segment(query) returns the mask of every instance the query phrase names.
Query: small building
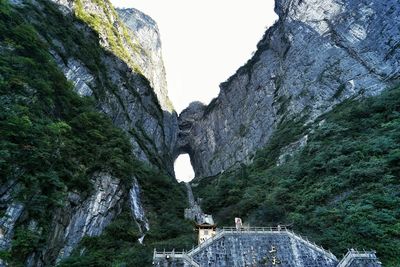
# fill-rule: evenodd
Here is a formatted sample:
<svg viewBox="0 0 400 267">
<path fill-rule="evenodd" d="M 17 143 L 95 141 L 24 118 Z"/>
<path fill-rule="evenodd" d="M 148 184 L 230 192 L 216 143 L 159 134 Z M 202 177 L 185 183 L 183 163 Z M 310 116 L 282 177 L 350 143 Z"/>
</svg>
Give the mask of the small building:
<svg viewBox="0 0 400 267">
<path fill-rule="evenodd" d="M 203 215 L 200 222 L 198 223 L 196 223 L 198 234 L 198 243 L 199 245 L 204 242 L 208 239 L 214 237 L 216 234 L 216 227 L 217 227 L 213 220 L 212 215 L 204 214 Z"/>
</svg>

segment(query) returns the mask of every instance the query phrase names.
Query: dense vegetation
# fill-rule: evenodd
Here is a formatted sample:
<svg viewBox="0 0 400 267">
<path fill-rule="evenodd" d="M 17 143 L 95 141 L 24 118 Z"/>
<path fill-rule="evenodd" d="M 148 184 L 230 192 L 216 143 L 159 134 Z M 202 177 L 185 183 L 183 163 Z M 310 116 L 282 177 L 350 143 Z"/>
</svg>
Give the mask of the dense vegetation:
<svg viewBox="0 0 400 267">
<path fill-rule="evenodd" d="M 289 224 L 298 232 L 306 235 L 323 246 L 331 249 L 339 256 L 346 252 L 346 248 L 375 249 L 385 266 L 400 266 L 400 121 L 400 87 L 388 91 L 380 96 L 359 100 L 348 100 L 324 116 L 311 127 L 304 127 L 302 123 L 289 123 L 281 125 L 268 146 L 257 153 L 252 164 L 220 175 L 196 181 L 195 193 L 203 198 L 203 205 L 205 210 L 216 215 L 219 224 L 232 224 L 234 216 L 244 217 L 249 224 L 260 226 L 264 225 Z M 301 137 L 300 132 L 308 132 L 308 144 L 279 167 L 276 163 L 282 148 Z"/>
<path fill-rule="evenodd" d="M 61 56 L 73 55 L 85 62 L 91 70 L 98 74 L 98 90 L 94 93 L 97 98 L 101 97 L 102 90 L 112 90 L 113 86 L 105 79 L 106 75 L 102 72 L 100 55 L 107 52 L 101 50 L 95 35 L 84 34 L 74 27 L 75 19 L 63 17 L 51 3 L 40 0 L 43 10 L 30 6 L 16 10 L 9 5 L 7 0 L 0 0 L 0 185 L 16 181 L 15 198 L 25 205 L 24 217 L 18 223 L 12 245 L 12 251 L 0 252 L 0 257 L 7 260 L 13 266 L 23 266 L 28 255 L 45 247 L 50 226 L 52 211 L 65 205 L 67 191 L 76 190 L 84 197 L 89 195 L 92 189 L 91 177 L 96 173 L 107 172 L 121 179 L 127 188 L 131 183 L 133 175 L 137 177 L 145 195 L 145 203 L 151 227 L 146 239 L 153 245 L 165 246 L 169 245 L 191 247 L 192 231 L 190 224 L 183 221 L 182 216 L 186 198 L 184 189 L 173 178 L 137 161 L 131 152 L 129 139 L 125 133 L 113 125 L 110 119 L 96 110 L 96 101 L 94 97 L 82 97 L 75 93 L 72 85 L 58 68 L 49 52 L 51 41 L 55 36 L 64 42 L 65 48 L 59 51 Z M 110 226 L 102 237 L 86 239 L 81 246 L 87 247 L 87 253 L 80 257 L 76 256 L 70 261 L 76 266 L 88 266 L 86 262 L 91 262 L 97 266 L 110 266 L 110 262 L 117 264 L 124 262 L 132 266 L 143 266 L 143 262 L 149 263 L 151 256 L 150 246 L 141 247 L 137 241 L 138 229 L 126 207 L 120 217 Z M 27 227 L 31 220 L 35 220 L 39 225 L 35 228 Z M 2 215 L 7 203 L 1 203 L 0 210 Z M 187 234 L 183 239 L 174 239 L 180 234 Z M 42 16 L 39 12 L 46 12 L 47 16 Z"/>
</svg>

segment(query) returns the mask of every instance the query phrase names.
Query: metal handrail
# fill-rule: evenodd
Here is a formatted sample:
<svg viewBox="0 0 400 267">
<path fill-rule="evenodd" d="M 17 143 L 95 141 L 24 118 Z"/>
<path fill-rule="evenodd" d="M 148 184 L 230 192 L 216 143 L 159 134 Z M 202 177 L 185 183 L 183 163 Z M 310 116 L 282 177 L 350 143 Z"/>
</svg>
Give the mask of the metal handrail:
<svg viewBox="0 0 400 267">
<path fill-rule="evenodd" d="M 164 255 L 162 256 L 171 255 L 179 255 L 188 254 L 184 252 L 156 252 L 155 256 L 156 255 Z"/>
<path fill-rule="evenodd" d="M 187 254 L 190 256 L 191 256 L 196 252 L 202 248 L 203 248 L 209 245 L 214 241 L 222 237 L 225 232 L 225 230 L 221 229 L 223 230 L 218 230 L 216 235 L 211 237 L 211 238 L 206 239 L 204 242 L 200 244 L 196 247 L 189 250 Z"/>
<path fill-rule="evenodd" d="M 329 250 L 325 250 L 322 246 L 317 245 L 316 243 L 311 241 L 306 237 L 303 238 L 301 235 L 298 235 L 292 231 L 291 231 L 287 229 L 286 232 L 293 236 L 299 240 L 302 241 L 310 246 L 315 249 L 318 250 L 326 255 L 331 258 L 337 261 L 337 257 L 330 251 Z"/>
<path fill-rule="evenodd" d="M 222 230 L 226 232 L 274 232 L 285 231 L 287 228 L 284 226 L 279 227 L 279 226 L 277 227 L 243 227 L 239 228 L 233 227 L 223 227 Z"/>
</svg>

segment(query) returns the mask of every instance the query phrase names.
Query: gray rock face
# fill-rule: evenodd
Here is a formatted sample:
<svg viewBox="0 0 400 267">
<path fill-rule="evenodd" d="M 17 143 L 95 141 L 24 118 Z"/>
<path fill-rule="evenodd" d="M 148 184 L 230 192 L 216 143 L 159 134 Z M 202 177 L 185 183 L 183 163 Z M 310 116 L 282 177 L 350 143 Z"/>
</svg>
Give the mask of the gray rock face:
<svg viewBox="0 0 400 267">
<path fill-rule="evenodd" d="M 80 203 L 71 209 L 71 216 L 64 233 L 65 244 L 59 253 L 58 260 L 69 256 L 72 251 L 79 242 L 84 236 L 95 236 L 100 235 L 102 231 L 119 212 L 121 208 L 121 199 L 123 195 L 123 191 L 120 185 L 119 179 L 113 177 L 109 174 L 96 174 L 93 182 L 95 191 L 89 198 L 79 203 L 79 195 L 70 194 L 69 199 L 71 204 Z"/>
<path fill-rule="evenodd" d="M 73 58 L 68 58 L 67 65 L 56 52 L 52 53 L 57 63 L 67 78 L 73 82 L 76 91 L 81 95 L 91 95 L 96 92 L 98 83 L 97 79 L 109 78 L 117 90 L 104 92 L 105 96 L 101 98 L 97 98 L 99 109 L 110 117 L 115 125 L 127 132 L 130 137 L 133 152 L 140 160 L 159 165 L 173 173 L 172 153 L 177 133 L 177 117 L 168 101 L 166 86 L 165 71 L 161 56 L 161 45 L 159 40 L 157 26 L 151 19 L 138 11 L 125 10 L 124 17 L 131 25 L 131 38 L 142 47 L 146 54 L 130 53 L 131 59 L 120 59 L 111 54 L 104 53 L 102 60 L 108 76 L 99 78 L 86 67 L 85 63 Z M 150 227 L 141 204 L 139 185 L 135 179 L 130 190 L 121 187 L 117 178 L 106 176 L 96 179 L 94 186 L 95 192 L 82 203 L 77 195 L 69 194 L 70 203 L 78 203 L 73 212 L 56 216 L 57 220 L 55 231 L 52 235 L 52 241 L 49 245 L 50 250 L 44 253 L 48 254 L 43 258 L 54 258 L 51 254 L 57 251 L 57 247 L 62 247 L 56 258 L 60 260 L 68 256 L 84 236 L 90 236 L 99 235 L 102 231 L 120 211 L 122 201 L 129 201 L 132 209 L 132 214 L 144 235 Z M 104 16 L 104 20 L 110 19 L 119 32 L 123 31 L 119 20 L 101 13 L 95 1 L 84 1 L 85 10 L 92 12 L 98 11 L 97 15 Z M 131 70 L 127 63 L 129 60 L 137 63 L 150 83 L 145 80 L 141 75 Z M 72 12 L 75 6 L 70 1 L 59 2 L 65 10 Z M 100 34 L 100 43 L 107 50 L 109 46 L 105 35 Z M 136 20 L 139 21 L 136 28 L 132 26 Z M 157 162 L 149 160 L 159 157 Z M 146 29 L 145 23 L 149 23 Z M 155 91 L 156 97 L 152 97 Z M 59 46 L 63 44 L 56 42 Z"/>
<path fill-rule="evenodd" d="M 116 13 L 112 12 L 113 8 L 109 1 L 104 1 L 105 8 L 103 9 L 96 1 L 90 0 L 82 0 L 82 8 L 89 14 L 94 14 L 102 19 L 102 21 L 112 24 L 118 33 L 124 46 L 128 53 L 129 58 L 120 58 L 128 63 L 134 63 L 143 74 L 149 81 L 152 88 L 157 96 L 159 103 L 163 110 L 173 113 L 173 107 L 168 97 L 165 68 L 163 64 L 160 34 L 156 22 L 150 17 L 140 11 L 133 8 L 127 9 L 116 9 Z M 77 7 L 73 0 L 51 0 L 60 5 L 60 10 L 66 14 L 74 12 Z M 100 27 L 98 30 L 100 39 L 99 42 L 105 48 L 111 51 L 112 44 L 110 42 L 106 30 Z M 127 28 L 131 31 L 126 31 Z"/>
<path fill-rule="evenodd" d="M 309 0 L 277 0 L 275 9 L 280 17 L 279 21 L 267 31 L 258 45 L 258 50 L 252 58 L 221 86 L 220 95 L 206 107 L 201 107 L 197 104 L 190 106 L 179 115 L 180 132 L 175 155 L 185 152 L 189 153 L 197 177 L 214 175 L 241 162 L 246 162 L 256 150 L 266 145 L 280 122 L 304 117 L 310 122 L 347 98 L 363 95 L 374 95 L 395 84 L 400 80 L 400 30 L 399 26 L 400 6 L 397 0 L 380 1 L 376 0 L 329 1 Z"/>
<path fill-rule="evenodd" d="M 140 159 L 168 170 L 173 173 L 172 153 L 177 135 L 177 117 L 167 96 L 167 89 L 164 65 L 162 59 L 160 38 L 157 26 L 153 20 L 137 10 L 120 10 L 121 17 L 126 21 L 131 31 L 127 32 L 130 41 L 140 48 L 139 52 L 131 50 L 131 46 L 126 45 L 130 58 L 117 58 L 112 54 L 104 53 L 102 59 L 107 77 L 98 77 L 86 67 L 85 63 L 73 58 L 69 58 L 66 64 L 56 52 L 52 53 L 58 65 L 62 70 L 67 78 L 73 82 L 76 91 L 82 96 L 95 95 L 100 80 L 109 79 L 115 89 L 104 91 L 105 95 L 101 98 L 97 97 L 99 110 L 108 115 L 116 126 L 127 132 L 130 137 L 133 153 Z M 140 186 L 135 178 L 131 188 L 122 188 L 117 177 L 111 177 L 106 175 L 95 179 L 93 194 L 82 202 L 79 195 L 70 194 L 69 198 L 73 212 L 61 213 L 56 216 L 55 230 L 52 236 L 49 248 L 44 258 L 51 259 L 56 252 L 58 261 L 68 256 L 84 236 L 100 235 L 102 231 L 120 211 L 121 204 L 125 201 L 129 202 L 132 210 L 132 214 L 143 234 L 139 241 L 143 241 L 144 234 L 150 227 L 141 203 L 140 194 Z M 85 11 L 96 14 L 112 24 L 122 36 L 123 41 L 127 37 L 122 21 L 112 12 L 105 14 L 95 1 L 83 0 L 83 4 Z M 67 16 L 72 13 L 76 7 L 72 0 L 56 1 Z M 107 50 L 111 50 L 106 33 L 100 31 L 100 44 Z M 137 64 L 145 77 L 131 69 L 130 62 Z M 62 48 L 62 44 L 54 39 L 53 43 Z"/>
<path fill-rule="evenodd" d="M 94 79 L 94 78 L 90 73 L 88 69 L 80 62 L 76 60 L 72 59 L 70 59 L 67 64 L 68 65 L 60 65 L 63 67 L 63 71 L 65 74 L 67 79 L 73 82 L 77 93 L 82 96 L 89 96 L 93 95 L 93 91 L 90 87 Z M 58 56 L 54 51 L 53 54 L 56 58 Z"/>
<path fill-rule="evenodd" d="M 97 236 L 101 234 L 106 226 L 120 213 L 123 204 L 127 198 L 127 190 L 122 184 L 119 179 L 114 177 L 107 173 L 98 173 L 93 178 L 93 184 L 94 190 L 88 197 L 75 192 L 69 192 L 65 206 L 55 212 L 52 224 L 52 230 L 47 241 L 47 247 L 29 256 L 26 266 L 51 266 L 69 256 L 84 236 Z M 133 181 L 128 200 L 132 210 L 132 219 L 138 223 L 139 229 L 144 233 L 140 241 L 143 241 L 145 232 L 150 229 L 148 221 L 141 203 L 140 194 L 140 188 L 134 176 Z"/>
<path fill-rule="evenodd" d="M 24 206 L 18 203 L 11 203 L 7 208 L 5 213 L 1 219 L 0 217 L 0 250 L 7 250 L 10 248 L 12 239 L 14 232 L 14 227 L 17 221 L 21 215 L 24 209 Z"/>
<path fill-rule="evenodd" d="M 4 250 L 5 251 L 10 249 L 13 236 L 14 236 L 14 229 L 16 224 L 18 220 L 21 216 L 24 210 L 24 206 L 13 199 L 13 195 L 18 189 L 18 183 L 13 179 L 0 186 L 0 208 L 5 212 L 0 218 L 0 251 Z M 0 265 L 5 264 L 0 260 Z"/>
<path fill-rule="evenodd" d="M 84 236 L 96 236 L 101 234 L 104 229 L 120 211 L 122 207 L 124 192 L 125 189 L 121 186 L 120 180 L 107 173 L 98 173 L 93 178 L 93 184 L 94 190 L 90 196 L 86 197 L 76 192 L 69 193 L 64 207 L 55 211 L 51 227 L 52 230 L 49 235 L 46 248 L 31 255 L 28 259 L 26 265 L 29 266 L 51 266 L 55 264 L 55 258 L 57 262 L 70 255 L 72 251 Z"/>
<path fill-rule="evenodd" d="M 206 107 L 200 102 L 192 102 L 187 109 L 183 110 L 179 117 L 179 130 L 177 142 L 175 151 L 174 156 L 177 157 L 183 153 L 188 153 L 193 167 L 197 166 L 193 169 L 198 172 L 199 167 L 203 165 L 201 161 L 203 157 L 197 156 L 198 155 L 205 155 L 209 152 L 203 150 L 209 148 L 205 144 L 201 144 L 201 142 L 207 142 L 211 148 L 213 144 L 212 141 L 214 140 L 207 139 L 206 140 L 207 136 L 202 136 L 202 138 L 194 138 L 194 136 L 199 137 L 203 134 L 203 131 L 207 131 L 207 129 L 202 129 L 198 127 L 199 120 L 202 120 L 204 113 Z M 197 142 L 195 143 L 189 143 L 191 142 Z"/>
<path fill-rule="evenodd" d="M 131 38 L 133 42 L 137 42 L 142 49 L 142 54 L 133 53 L 132 56 L 133 61 L 139 64 L 144 76 L 149 80 L 152 89 L 156 95 L 161 108 L 163 112 L 163 127 L 165 142 L 169 147 L 169 153 L 171 153 L 176 140 L 178 128 L 177 116 L 175 112 L 172 104 L 168 96 L 166 73 L 162 55 L 162 48 L 160 34 L 157 24 L 152 18 L 138 10 L 133 8 L 127 9 L 116 9 L 121 21 L 131 30 L 132 34 Z M 159 139 L 152 139 L 157 143 Z"/>
<path fill-rule="evenodd" d="M 160 34 L 156 23 L 152 18 L 133 8 L 127 9 L 116 9 L 120 18 L 128 27 L 133 33 L 132 40 L 138 42 L 145 52 L 145 56 L 135 58 L 135 62 L 138 62 L 144 74 L 149 81 L 157 96 L 163 110 L 172 112 L 173 107 L 168 97 L 166 74 L 162 54 Z"/>
</svg>

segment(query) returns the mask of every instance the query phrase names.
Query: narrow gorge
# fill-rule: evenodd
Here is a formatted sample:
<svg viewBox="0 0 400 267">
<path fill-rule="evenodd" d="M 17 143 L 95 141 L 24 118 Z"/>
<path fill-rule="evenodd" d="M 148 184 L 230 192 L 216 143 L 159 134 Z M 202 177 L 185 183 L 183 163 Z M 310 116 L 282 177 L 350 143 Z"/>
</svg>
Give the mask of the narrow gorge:
<svg viewBox="0 0 400 267">
<path fill-rule="evenodd" d="M 151 266 L 153 249 L 188 250 L 197 243 L 192 221 L 184 219 L 184 210 L 190 206 L 197 211 L 212 214 L 220 226 L 231 226 L 235 217 L 241 217 L 249 224 L 266 226 L 287 225 L 327 247 L 336 255 L 345 254 L 347 248 L 375 249 L 384 266 L 398 266 L 400 262 L 400 186 L 399 181 L 400 137 L 400 3 L 396 0 L 275 0 L 275 10 L 280 19 L 264 33 L 252 58 L 220 86 L 220 94 L 210 103 L 193 102 L 178 115 L 169 99 L 159 31 L 155 20 L 135 9 L 115 9 L 108 0 L 0 0 L 0 258 L 0 266 Z M 183 153 L 188 153 L 196 176 L 189 186 L 175 181 L 174 162 Z M 201 209 L 194 200 L 199 198 Z"/>
</svg>

